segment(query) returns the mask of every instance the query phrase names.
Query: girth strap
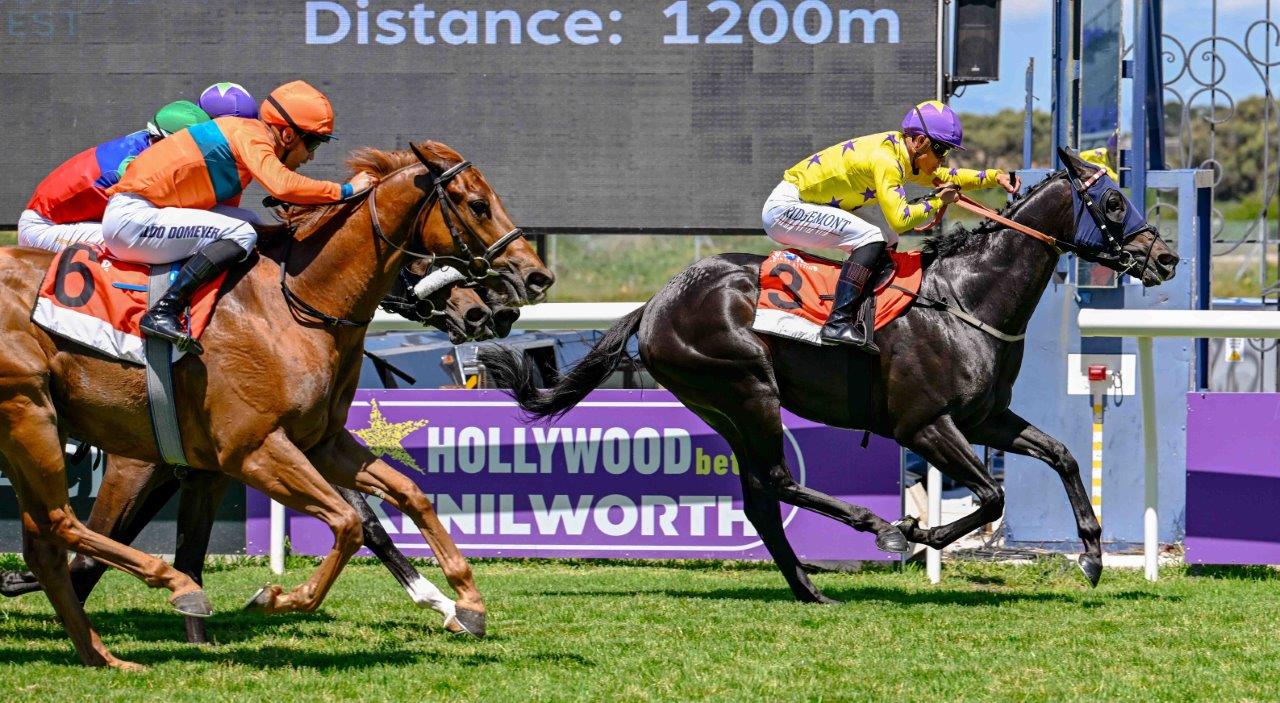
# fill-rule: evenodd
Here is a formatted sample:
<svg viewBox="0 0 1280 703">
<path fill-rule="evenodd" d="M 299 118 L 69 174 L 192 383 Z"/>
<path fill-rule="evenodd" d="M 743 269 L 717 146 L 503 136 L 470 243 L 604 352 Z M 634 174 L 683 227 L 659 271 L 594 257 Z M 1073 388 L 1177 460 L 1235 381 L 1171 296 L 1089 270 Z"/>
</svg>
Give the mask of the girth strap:
<svg viewBox="0 0 1280 703">
<path fill-rule="evenodd" d="M 172 378 L 172 363 L 173 345 L 166 339 L 144 336 L 146 384 L 151 421 L 159 452 L 164 463 L 173 466 L 189 466 L 183 446 L 177 415 Z M 182 263 L 151 266 L 148 289 L 148 305 L 153 306 L 167 292 L 174 273 Z"/>
<path fill-rule="evenodd" d="M 1004 342 L 1011 343 L 1025 340 L 1026 334 L 1010 335 L 980 320 L 976 317 L 960 308 L 944 301 L 934 299 L 917 292 L 912 291 L 893 284 L 891 287 L 914 298 L 922 305 L 927 308 L 941 310 L 951 314 L 970 325 Z"/>
</svg>

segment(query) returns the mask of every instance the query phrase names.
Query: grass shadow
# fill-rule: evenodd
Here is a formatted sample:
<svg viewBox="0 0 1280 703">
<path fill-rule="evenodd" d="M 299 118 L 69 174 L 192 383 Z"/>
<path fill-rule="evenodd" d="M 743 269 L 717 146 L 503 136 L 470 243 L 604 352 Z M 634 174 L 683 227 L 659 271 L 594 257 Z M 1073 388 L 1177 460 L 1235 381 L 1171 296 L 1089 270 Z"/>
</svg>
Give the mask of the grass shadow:
<svg viewBox="0 0 1280 703">
<path fill-rule="evenodd" d="M 185 642 L 184 618 L 176 613 L 134 608 L 95 612 L 91 607 L 88 614 L 96 630 L 105 635 L 128 634 L 131 639 L 146 642 Z M 268 633 L 279 634 L 303 629 L 310 625 L 334 622 L 336 618 L 323 612 L 266 616 L 235 611 L 220 615 L 216 614 L 207 620 L 208 632 L 224 645 L 254 638 Z M 51 614 L 18 612 L 9 614 L 0 629 L 12 636 L 30 640 L 65 640 L 66 636 L 61 627 L 49 630 L 48 626 L 55 616 Z"/>
<path fill-rule="evenodd" d="M 435 663 L 475 667 L 506 663 L 506 658 L 486 653 L 459 653 L 424 651 L 405 647 L 393 648 L 340 649 L 336 651 L 316 651 L 306 642 L 300 642 L 298 646 L 256 645 L 244 648 L 195 646 L 177 647 L 123 647 L 113 644 L 113 652 L 131 661 L 148 666 L 170 663 L 197 663 L 219 665 L 236 665 L 265 670 L 279 669 L 283 667 L 309 669 L 319 672 L 363 669 L 388 665 L 405 666 L 423 663 Z M 17 664 L 26 663 L 77 664 L 78 660 L 68 641 L 64 650 L 0 647 L 0 661 Z"/>
<path fill-rule="evenodd" d="M 878 586 L 823 588 L 826 595 L 846 603 L 881 601 L 904 605 L 918 605 L 922 604 L 988 607 L 1017 602 L 1057 602 L 1078 604 L 1080 595 L 1048 592 L 1035 592 L 939 589 L 933 590 L 911 590 L 887 588 Z M 791 602 L 795 600 L 791 592 L 785 588 L 757 587 L 736 587 L 701 591 L 683 589 L 625 590 L 621 589 L 559 590 L 526 591 L 522 595 L 546 597 L 630 597 L 653 595 L 684 599 L 722 601 Z"/>
</svg>

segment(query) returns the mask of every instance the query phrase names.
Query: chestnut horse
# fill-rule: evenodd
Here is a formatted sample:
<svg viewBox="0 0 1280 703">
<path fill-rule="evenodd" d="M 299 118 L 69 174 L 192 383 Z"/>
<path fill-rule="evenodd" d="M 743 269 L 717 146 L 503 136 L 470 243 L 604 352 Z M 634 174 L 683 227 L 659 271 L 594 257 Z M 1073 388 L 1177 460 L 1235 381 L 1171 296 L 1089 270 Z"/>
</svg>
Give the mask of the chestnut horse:
<svg viewBox="0 0 1280 703">
<path fill-rule="evenodd" d="M 427 141 L 406 152 L 356 151 L 348 165 L 384 176 L 360 201 L 310 209 L 296 216 L 297 238 L 286 238 L 280 263 L 262 255 L 239 267 L 204 336 L 206 355 L 185 357 L 174 366 L 174 383 L 186 453 L 194 470 L 223 472 L 291 508 L 324 521 L 334 533 L 336 544 L 307 582 L 286 594 L 278 585 L 262 590 L 252 605 L 264 612 L 309 611 L 319 606 L 346 562 L 361 544 L 360 517 L 330 484 L 378 496 L 411 518 L 434 552 L 458 598 L 457 617 L 472 631 L 484 631 L 485 605 L 466 562 L 441 525 L 428 499 L 410 480 L 373 455 L 343 427 L 356 388 L 366 326 L 408 256 L 461 260 L 499 290 L 535 296 L 554 279 L 524 240 L 483 176 L 446 145 Z M 165 562 L 90 531 L 71 511 L 64 474 L 62 439 L 67 433 L 111 453 L 157 464 L 160 459 L 151 427 L 142 369 L 97 355 L 75 343 L 45 333 L 29 321 L 31 305 L 50 258 L 30 249 L 5 249 L 0 254 L 0 465 L 17 493 L 24 529 L 24 557 L 40 582 L 84 663 L 134 669 L 137 665 L 117 659 L 101 643 L 76 596 L 67 567 L 68 549 L 171 591 L 170 603 L 186 615 L 210 615 L 208 600 L 196 582 Z M 489 276 L 495 268 L 519 273 Z"/>
<path fill-rule="evenodd" d="M 229 478 L 221 473 L 176 470 L 172 467 L 115 456 L 108 458 L 103 481 L 86 524 L 89 529 L 129 545 L 181 488 L 177 517 L 174 566 L 202 586 L 203 568 L 217 512 L 227 489 Z M 495 324 L 508 331 L 519 310 L 506 305 L 493 311 L 475 289 L 452 284 L 420 298 L 411 291 L 427 266 L 406 266 L 392 292 L 383 300 L 382 307 L 446 332 L 455 345 L 473 339 L 488 339 L 498 334 Z M 386 567 L 419 607 L 431 607 L 444 614 L 446 630 L 483 636 L 483 632 L 469 633 L 455 617 L 456 605 L 423 578 L 396 546 L 361 493 L 340 488 L 339 493 L 361 515 L 363 543 Z M 76 595 L 84 604 L 105 572 L 107 566 L 78 554 L 70 563 L 70 572 Z M 40 590 L 40 584 L 32 572 L 0 572 L 0 596 L 15 597 Z M 208 643 L 204 618 L 187 616 L 185 626 L 188 643 Z"/>
</svg>

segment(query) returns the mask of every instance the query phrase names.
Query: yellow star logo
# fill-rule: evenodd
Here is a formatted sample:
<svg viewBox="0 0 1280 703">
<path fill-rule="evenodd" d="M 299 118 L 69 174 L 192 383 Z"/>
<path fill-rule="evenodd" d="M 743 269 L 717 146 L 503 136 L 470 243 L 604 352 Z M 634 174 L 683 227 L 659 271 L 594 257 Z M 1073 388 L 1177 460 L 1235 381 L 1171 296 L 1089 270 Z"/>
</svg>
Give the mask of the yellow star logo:
<svg viewBox="0 0 1280 703">
<path fill-rule="evenodd" d="M 428 420 L 413 420 L 397 423 L 389 423 L 381 412 L 376 400 L 371 400 L 370 425 L 365 429 L 352 432 L 362 440 L 373 454 L 378 457 L 389 457 L 421 473 L 426 473 L 417 464 L 402 445 L 403 440 L 415 431 L 428 424 Z"/>
</svg>

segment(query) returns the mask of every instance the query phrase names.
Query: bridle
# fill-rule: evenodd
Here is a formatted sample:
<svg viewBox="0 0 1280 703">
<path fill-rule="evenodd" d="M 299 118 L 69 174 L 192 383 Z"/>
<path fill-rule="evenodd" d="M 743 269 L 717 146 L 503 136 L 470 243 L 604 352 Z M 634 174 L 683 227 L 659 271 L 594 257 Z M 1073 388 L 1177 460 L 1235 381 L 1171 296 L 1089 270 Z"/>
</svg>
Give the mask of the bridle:
<svg viewBox="0 0 1280 703">
<path fill-rule="evenodd" d="M 432 183 L 412 221 L 411 232 L 419 231 L 434 204 L 441 203 L 441 215 L 449 231 L 454 249 L 459 255 L 440 255 L 419 251 L 399 245 L 387 237 L 381 226 L 376 204 L 377 185 L 338 202 L 350 204 L 368 203 L 371 227 L 375 236 L 387 245 L 407 256 L 454 267 L 464 276 L 464 285 L 473 286 L 481 284 L 485 278 L 501 274 L 493 268 L 493 261 L 515 241 L 523 236 L 522 228 L 513 228 L 477 256 L 469 246 L 462 234 L 469 235 L 478 241 L 483 241 L 462 217 L 456 206 L 448 197 L 445 189 L 447 184 L 472 165 L 469 161 L 464 160 L 433 177 Z M 364 327 L 372 322 L 372 318 L 362 321 L 329 315 L 303 300 L 289 288 L 286 277 L 288 260 L 294 240 L 291 235 L 286 242 L 281 262 L 279 284 L 286 303 L 296 318 L 330 327 Z M 414 153 L 433 175 L 435 170 L 416 146 L 410 145 Z M 289 204 L 269 196 L 262 201 L 266 208 Z M 385 175 L 383 181 L 388 180 L 401 172 L 419 165 L 411 164 Z"/>
<path fill-rule="evenodd" d="M 994 223 L 1016 231 L 1053 247 L 1059 255 L 1068 251 L 1087 260 L 1093 259 L 1115 261 L 1121 272 L 1130 275 L 1140 276 L 1149 263 L 1154 243 L 1147 248 L 1146 257 L 1140 262 L 1129 252 L 1124 250 L 1123 246 L 1143 231 L 1149 231 L 1154 238 L 1167 245 L 1156 228 L 1148 224 L 1135 229 L 1131 233 L 1117 232 L 1116 228 L 1120 226 L 1108 219 L 1089 191 L 1106 172 L 1100 168 L 1086 179 L 1080 179 L 1070 161 L 1064 158 L 1066 177 L 1092 219 L 1104 236 L 1106 248 L 1101 251 L 1082 247 L 1073 242 L 1063 240 L 1013 220 L 990 208 L 961 194 L 955 204 Z M 929 224 L 916 230 L 922 232 L 932 228 L 940 222 L 946 210 L 945 205 Z"/>
</svg>

